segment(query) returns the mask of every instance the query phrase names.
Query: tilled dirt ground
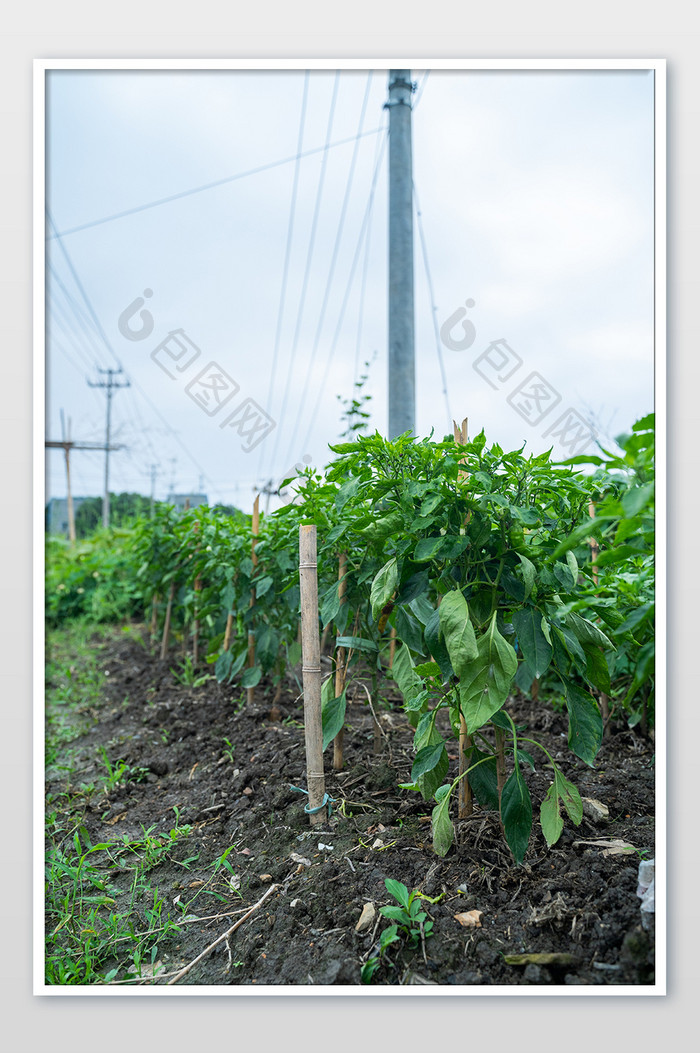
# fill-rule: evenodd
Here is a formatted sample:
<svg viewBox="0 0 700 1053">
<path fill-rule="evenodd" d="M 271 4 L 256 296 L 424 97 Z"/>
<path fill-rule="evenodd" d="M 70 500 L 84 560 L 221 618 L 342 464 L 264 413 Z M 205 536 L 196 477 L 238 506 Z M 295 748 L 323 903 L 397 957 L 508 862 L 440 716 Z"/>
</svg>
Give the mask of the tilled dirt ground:
<svg viewBox="0 0 700 1053">
<path fill-rule="evenodd" d="M 103 746 L 113 768 L 125 761 L 136 777 L 90 801 L 84 820 L 93 844 L 120 837 L 167 836 L 178 822 L 193 829 L 164 856 L 150 876 L 162 899 L 184 914 L 178 935 L 159 946 L 157 977 L 141 981 L 156 985 L 361 985 L 361 970 L 389 923 L 378 909 L 393 902 L 383 882 L 389 877 L 438 901 L 422 901 L 433 922 L 432 934 L 414 947 L 405 939 L 388 946 L 371 985 L 538 985 L 646 985 L 654 983 L 654 934 L 642 928 L 637 882 L 640 853 L 654 857 L 654 745 L 620 725 L 605 739 L 594 769 L 580 762 L 567 749 L 567 719 L 547 705 L 515 697 L 506 706 L 512 717 L 548 749 L 583 795 L 608 807 L 607 820 L 591 810 L 576 829 L 567 819 L 559 842 L 548 850 L 536 817 L 551 778 L 545 768 L 525 772 L 536 815 L 525 863 L 514 865 L 495 814 L 476 806 L 472 817 L 456 823 L 456 844 L 443 859 L 431 847 L 430 803 L 398 786 L 411 776 L 413 734 L 397 702 L 380 708 L 382 732 L 378 737 L 363 688 L 350 689 L 343 770 L 331 770 L 332 748 L 326 750 L 326 789 L 334 800 L 331 818 L 314 827 L 304 810 L 306 773 L 302 702 L 291 679 L 271 719 L 273 688 L 263 681 L 248 705 L 238 689 L 211 681 L 197 687 L 180 684 L 172 674 L 181 656 L 162 662 L 149 653 L 145 635 L 115 633 L 107 644 L 96 643 L 105 675 L 102 703 L 89 714 L 91 725 L 73 744 L 72 783 L 95 780 L 97 748 Z M 605 842 L 623 841 L 635 849 L 609 854 Z M 455 916 L 467 914 L 480 924 L 465 928 Z M 47 791 L 60 794 L 61 778 L 49 781 Z M 549 958 L 507 960 L 518 955 L 554 955 Z M 366 928 L 356 929 L 361 916 L 370 917 L 376 912 Z M 129 878 L 115 871 L 114 883 Z"/>
</svg>

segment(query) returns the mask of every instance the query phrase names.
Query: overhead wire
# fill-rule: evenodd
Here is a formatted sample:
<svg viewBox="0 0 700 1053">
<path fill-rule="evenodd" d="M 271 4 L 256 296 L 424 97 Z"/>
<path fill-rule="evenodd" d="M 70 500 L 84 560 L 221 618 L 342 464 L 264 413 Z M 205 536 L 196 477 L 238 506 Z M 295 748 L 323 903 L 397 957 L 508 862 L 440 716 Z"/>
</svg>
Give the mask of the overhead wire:
<svg viewBox="0 0 700 1053">
<path fill-rule="evenodd" d="M 297 160 L 298 154 L 275 161 L 217 180 L 125 210 L 60 231 L 54 229 L 54 234 L 48 236 L 47 240 L 66 237 L 75 233 L 126 217 L 196 194 L 291 163 Z M 305 158 L 352 142 L 354 137 L 349 137 L 304 151 L 300 157 Z M 371 135 L 381 129 L 374 129 L 363 133 L 363 135 Z"/>
<path fill-rule="evenodd" d="M 317 188 L 308 247 L 296 322 L 290 354 L 286 381 L 283 391 L 283 399 L 278 421 L 274 446 L 271 455 L 271 465 L 274 466 L 277 454 L 289 393 L 292 371 L 294 366 L 297 347 L 303 317 L 313 258 L 318 220 L 325 181 L 326 165 L 336 104 L 340 74 L 338 69 L 335 76 L 326 133 L 326 141 L 327 147 L 322 156 L 322 163 Z"/>
<path fill-rule="evenodd" d="M 90 316 L 98 331 L 105 346 L 119 367 L 123 368 L 122 363 L 110 343 L 91 302 L 77 273 L 70 256 L 65 246 L 61 235 L 57 234 L 58 243 L 76 285 L 84 301 Z M 131 382 L 163 423 L 172 436 L 201 474 L 208 482 L 211 482 L 207 474 L 176 432 L 137 382 L 132 378 Z M 58 231 L 47 205 L 46 210 L 49 221 L 54 231 Z"/>
<path fill-rule="evenodd" d="M 311 353 L 293 430 L 294 436 L 298 433 L 315 362 L 335 271 L 352 186 L 359 148 L 362 130 L 364 123 L 372 80 L 372 72 L 370 69 L 368 76 L 358 124 L 358 131 L 355 141 L 347 178 L 345 191 L 340 213 L 324 294 Z"/>
<path fill-rule="evenodd" d="M 369 199 L 366 207 L 341 307 L 339 317 L 326 361 L 326 366 L 314 409 L 309 418 L 310 423 L 303 446 L 307 446 L 328 379 L 331 363 L 334 356 L 350 294 L 353 280 L 360 252 L 366 233 L 369 218 L 372 209 L 377 180 L 388 136 L 384 136 L 374 172 L 369 195 Z"/>
<path fill-rule="evenodd" d="M 310 74 L 307 69 L 304 80 L 300 121 L 293 179 L 291 199 L 283 271 L 271 368 L 267 404 L 271 407 L 276 376 L 288 280 L 297 201 L 300 166 L 307 108 L 309 79 Z M 266 448 L 262 445 L 258 465 L 258 475 L 260 475 Z"/>
<path fill-rule="evenodd" d="M 370 213 L 368 222 L 360 287 L 360 292 L 358 310 L 358 320 L 353 371 L 353 390 L 358 382 L 359 376 L 359 362 L 362 332 L 364 321 L 364 304 L 369 265 L 372 229 L 374 213 L 374 194 L 370 195 Z M 378 136 L 375 149 L 375 154 L 373 162 L 373 170 L 377 163 L 379 153 L 382 148 L 382 137 Z"/>
<path fill-rule="evenodd" d="M 452 427 L 453 419 L 450 408 L 446 374 L 442 350 L 442 343 L 440 336 L 437 318 L 438 309 L 435 303 L 435 299 L 432 278 L 428 259 L 426 242 L 420 206 L 416 186 L 413 181 L 413 192 L 423 260 L 429 294 L 432 320 L 439 366 L 442 380 L 442 387 L 447 414 L 448 429 Z"/>
</svg>

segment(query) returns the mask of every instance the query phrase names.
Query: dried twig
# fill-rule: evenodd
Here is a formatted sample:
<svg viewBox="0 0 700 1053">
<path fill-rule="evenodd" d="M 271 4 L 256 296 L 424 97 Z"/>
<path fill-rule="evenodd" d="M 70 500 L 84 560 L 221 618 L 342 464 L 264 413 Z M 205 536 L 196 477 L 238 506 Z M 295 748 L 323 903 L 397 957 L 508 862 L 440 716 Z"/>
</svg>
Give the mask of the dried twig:
<svg viewBox="0 0 700 1053">
<path fill-rule="evenodd" d="M 227 940 L 237 928 L 241 925 L 256 911 L 278 886 L 277 884 L 273 884 L 265 893 L 259 901 L 241 918 L 231 927 L 221 935 L 194 959 L 176 974 L 173 978 L 168 981 L 168 985 L 172 985 L 186 975 L 190 970 L 213 950 L 221 942 Z"/>
<path fill-rule="evenodd" d="M 384 738 L 388 743 L 388 737 L 379 720 L 373 705 L 370 693 L 364 682 L 358 680 L 357 683 L 362 687 L 366 694 L 371 711 L 376 725 Z"/>
</svg>

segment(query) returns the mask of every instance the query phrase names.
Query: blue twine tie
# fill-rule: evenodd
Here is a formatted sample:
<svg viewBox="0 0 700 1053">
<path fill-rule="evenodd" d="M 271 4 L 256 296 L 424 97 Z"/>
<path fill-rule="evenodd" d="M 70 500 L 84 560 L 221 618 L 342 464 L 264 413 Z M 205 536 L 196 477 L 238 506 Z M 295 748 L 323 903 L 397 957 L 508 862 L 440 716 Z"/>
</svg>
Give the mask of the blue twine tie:
<svg viewBox="0 0 700 1053">
<path fill-rule="evenodd" d="M 332 798 L 326 791 L 322 803 L 316 807 L 312 808 L 307 804 L 304 808 L 305 813 L 310 815 L 320 812 L 324 807 L 328 806 L 328 818 L 330 819 L 332 812 L 332 803 L 336 803 L 336 799 Z M 308 795 L 308 790 L 290 784 L 290 789 L 294 791 Z"/>
</svg>

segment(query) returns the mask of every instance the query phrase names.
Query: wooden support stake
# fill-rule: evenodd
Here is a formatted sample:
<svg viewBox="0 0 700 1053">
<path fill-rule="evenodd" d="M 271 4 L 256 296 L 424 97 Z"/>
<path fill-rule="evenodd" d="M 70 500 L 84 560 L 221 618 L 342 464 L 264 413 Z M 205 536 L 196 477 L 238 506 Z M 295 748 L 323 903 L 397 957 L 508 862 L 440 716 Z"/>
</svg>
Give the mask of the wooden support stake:
<svg viewBox="0 0 700 1053">
<path fill-rule="evenodd" d="M 499 812 L 500 810 L 502 793 L 506 780 L 505 747 L 504 749 L 505 737 L 505 733 L 502 728 L 496 727 L 495 732 L 496 762 L 497 786 L 499 802 Z"/>
<path fill-rule="evenodd" d="M 194 583 L 195 598 L 194 599 L 193 612 L 194 616 L 193 621 L 193 667 L 198 666 L 199 653 L 198 649 L 199 639 L 199 619 L 197 616 L 197 602 L 198 598 L 197 594 L 201 591 L 201 580 L 200 575 L 196 575 Z M 194 532 L 198 534 L 200 525 L 198 521 L 194 525 Z M 200 547 L 199 542 L 196 547 L 195 552 L 199 552 Z"/>
<path fill-rule="evenodd" d="M 259 499 L 260 495 L 258 493 L 255 500 L 253 509 L 252 522 L 251 559 L 254 570 L 257 565 L 256 546 L 256 542 L 259 530 Z M 247 664 L 248 668 L 252 668 L 255 664 L 255 636 L 253 631 L 249 629 L 248 636 L 248 651 Z M 255 691 L 254 687 L 247 688 L 247 704 L 250 705 L 254 702 Z M 256 593 L 254 586 L 251 591 L 251 595 L 249 607 L 251 608 L 255 607 Z"/>
<path fill-rule="evenodd" d="M 325 782 L 323 764 L 323 746 L 318 594 L 317 571 L 317 540 L 316 527 L 312 525 L 299 525 L 299 568 L 302 644 L 302 666 L 307 774 L 308 806 L 310 810 L 322 806 L 325 796 Z M 325 809 L 309 814 L 311 826 L 323 824 L 326 820 Z"/>
<path fill-rule="evenodd" d="M 171 626 L 172 609 L 175 590 L 175 582 L 173 581 L 170 586 L 166 609 L 164 626 L 160 654 L 160 659 L 165 660 L 167 653 L 169 642 Z"/>
<path fill-rule="evenodd" d="M 389 657 L 389 661 L 388 666 L 392 670 L 395 657 L 396 643 L 396 627 L 392 625 L 390 634 Z"/>
<path fill-rule="evenodd" d="M 603 726 L 603 738 L 610 738 L 610 726 L 609 697 L 605 692 L 599 692 L 599 701 Z M 596 539 L 592 537 L 589 541 L 591 552 L 592 574 L 593 582 L 597 588 L 598 583 L 598 569 L 597 565 L 600 548 Z M 592 500 L 589 504 L 589 515 L 594 519 L 596 512 L 596 506 Z"/>
<path fill-rule="evenodd" d="M 465 719 L 460 710 L 459 757 L 459 775 L 462 776 L 469 766 L 469 761 L 473 744 L 473 739 L 469 734 Z M 473 796 L 467 775 L 458 783 L 458 818 L 463 819 L 473 814 Z M 464 418 L 460 428 L 454 420 L 453 422 L 454 441 L 464 446 L 468 441 L 468 418 Z M 458 477 L 461 481 L 467 477 L 468 473 L 460 469 Z"/>
<path fill-rule="evenodd" d="M 150 636 L 151 644 L 154 642 L 157 630 L 158 595 L 157 593 L 154 593 L 152 600 L 152 606 L 150 626 Z"/>
<path fill-rule="evenodd" d="M 339 698 L 345 688 L 346 670 L 346 651 L 344 647 L 338 647 L 335 656 L 336 663 L 335 670 L 335 697 Z M 345 602 L 346 588 L 347 555 L 344 551 L 339 557 L 339 566 L 338 577 L 339 581 L 338 590 L 340 604 L 341 608 Z M 344 727 L 342 727 L 334 739 L 333 768 L 340 771 L 343 767 L 343 751 Z"/>
</svg>

